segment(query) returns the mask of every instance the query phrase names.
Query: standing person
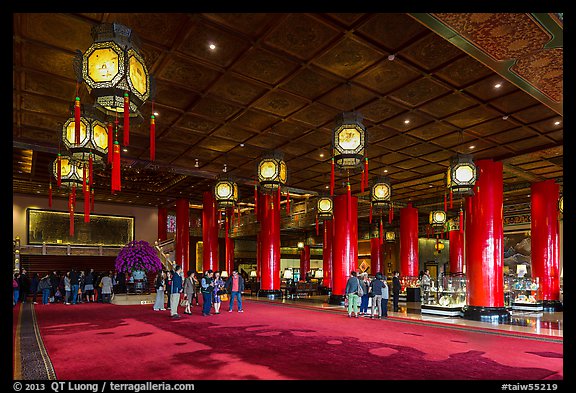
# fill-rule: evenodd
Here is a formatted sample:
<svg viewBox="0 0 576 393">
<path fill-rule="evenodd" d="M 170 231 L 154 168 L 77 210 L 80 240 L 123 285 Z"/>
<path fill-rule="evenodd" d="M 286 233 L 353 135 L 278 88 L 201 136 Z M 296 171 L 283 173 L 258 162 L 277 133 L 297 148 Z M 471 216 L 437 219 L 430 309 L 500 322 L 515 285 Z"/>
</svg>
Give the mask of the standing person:
<svg viewBox="0 0 576 393">
<path fill-rule="evenodd" d="M 194 273 L 192 270 L 188 270 L 184 282 L 183 289 L 183 293 L 185 301 L 185 310 L 183 314 L 192 315 L 191 310 L 191 303 L 195 293 L 196 293 L 195 283 L 192 277 Z"/>
<path fill-rule="evenodd" d="M 165 288 L 165 293 L 167 293 L 167 304 L 166 308 L 171 310 L 171 298 L 172 284 L 173 270 L 170 270 L 166 272 L 166 276 L 165 283 L 166 283 Z"/>
<path fill-rule="evenodd" d="M 422 298 L 423 303 L 426 304 L 428 303 L 429 294 L 431 282 L 431 278 L 428 269 L 426 269 L 423 274 L 421 278 Z"/>
<path fill-rule="evenodd" d="M 49 303 L 50 295 L 51 291 L 50 274 L 46 272 L 46 275 L 40 280 L 38 288 L 42 293 L 42 304 L 44 305 L 48 305 Z"/>
<path fill-rule="evenodd" d="M 78 302 L 80 303 L 84 303 L 83 299 L 85 292 L 85 273 L 82 269 L 79 274 L 78 279 L 79 288 L 78 293 Z"/>
<path fill-rule="evenodd" d="M 166 274 L 164 270 L 160 270 L 157 275 L 155 281 L 156 296 L 154 305 L 153 310 L 157 311 L 161 310 L 165 310 L 164 306 L 165 286 L 165 282 Z"/>
<path fill-rule="evenodd" d="M 399 277 L 399 272 L 394 270 L 393 275 L 392 283 L 393 305 L 393 311 L 398 313 L 399 309 L 399 297 L 401 289 L 401 283 Z"/>
<path fill-rule="evenodd" d="M 53 271 L 50 275 L 50 283 L 51 287 L 50 300 L 51 303 L 57 302 L 57 294 L 60 281 L 60 277 L 56 271 Z"/>
<path fill-rule="evenodd" d="M 360 307 L 359 310 L 360 310 L 359 314 L 362 315 L 367 315 L 368 313 L 369 294 L 368 291 L 370 287 L 370 281 L 368 275 L 369 274 L 365 272 L 361 274 L 360 281 L 360 285 L 362 286 L 363 294 L 361 297 Z"/>
<path fill-rule="evenodd" d="M 388 316 L 388 308 L 389 292 L 389 288 L 387 282 L 387 277 L 384 275 L 382 278 L 383 284 L 384 284 L 382 288 L 382 296 L 381 303 L 382 317 L 387 318 Z"/>
<path fill-rule="evenodd" d="M 109 275 L 104 275 L 101 279 L 100 284 L 101 282 L 101 291 L 102 299 L 103 303 L 110 303 L 111 301 L 111 297 L 113 289 L 112 274 L 107 274 Z"/>
<path fill-rule="evenodd" d="M 242 302 L 242 293 L 244 290 L 244 278 L 240 275 L 239 275 L 237 270 L 233 270 L 231 276 L 226 280 L 225 287 L 230 294 L 229 312 L 233 311 L 234 302 L 234 298 L 237 298 L 238 304 L 237 308 L 238 312 L 243 313 Z"/>
<path fill-rule="evenodd" d="M 210 312 L 212 305 L 212 296 L 214 287 L 213 276 L 213 271 L 210 269 L 205 272 L 204 276 L 201 281 L 201 291 L 203 298 L 203 303 L 202 316 L 210 316 Z"/>
<path fill-rule="evenodd" d="M 200 287 L 200 282 L 197 277 L 197 273 L 194 271 L 192 275 L 192 282 L 193 280 L 195 290 L 192 299 L 190 299 L 191 304 L 194 305 L 194 300 L 196 306 L 199 306 L 199 297 L 201 286 Z"/>
<path fill-rule="evenodd" d="M 377 310 L 377 314 L 376 318 L 380 320 L 383 314 L 382 301 L 382 289 L 385 284 L 382 279 L 382 272 L 377 272 L 375 278 L 371 284 L 371 292 L 375 295 L 372 299 L 372 309 L 371 318 L 374 318 Z"/>
<path fill-rule="evenodd" d="M 19 279 L 19 298 L 22 303 L 25 303 L 29 292 L 30 290 L 30 279 L 27 273 L 27 270 L 23 268 L 22 270 L 21 268 L 21 273 Z"/>
<path fill-rule="evenodd" d="M 78 273 L 73 267 L 70 272 L 71 291 L 72 293 L 72 304 L 77 304 L 79 285 L 79 278 Z"/>
<path fill-rule="evenodd" d="M 33 304 L 37 304 L 37 299 L 38 289 L 39 279 L 38 272 L 37 274 L 36 272 L 32 274 L 30 289 L 31 295 L 32 293 L 33 299 L 32 297 Z"/>
<path fill-rule="evenodd" d="M 220 309 L 222 300 L 221 299 L 219 294 L 218 296 L 218 291 L 224 288 L 224 282 L 221 278 L 219 272 L 215 272 L 217 273 L 214 273 L 214 282 L 213 297 L 213 301 L 215 312 L 215 314 L 220 314 Z"/>
<path fill-rule="evenodd" d="M 70 305 L 71 289 L 70 272 L 66 272 L 63 279 L 64 285 L 65 297 L 64 301 L 65 305 Z"/>
<path fill-rule="evenodd" d="M 348 300 L 348 317 L 352 317 L 352 313 L 354 312 L 357 319 L 359 316 L 359 305 L 360 301 L 359 290 L 362 290 L 356 271 L 352 271 L 345 288 L 345 295 Z"/>
<path fill-rule="evenodd" d="M 86 275 L 84 281 L 84 292 L 86 297 L 86 301 L 89 303 L 90 301 L 94 303 L 94 287 L 95 275 L 94 270 L 92 267 L 89 272 Z"/>
<path fill-rule="evenodd" d="M 19 288 L 20 282 L 19 284 L 20 273 L 16 272 L 18 273 L 14 273 L 13 278 L 13 306 L 14 306 L 18 303 L 19 297 Z"/>
<path fill-rule="evenodd" d="M 170 294 L 170 303 L 171 317 L 175 319 L 181 318 L 178 313 L 178 309 L 180 298 L 180 294 L 182 291 L 182 278 L 180 274 L 181 272 L 181 267 L 178 265 L 176 265 L 173 272 L 172 277 L 172 282 Z"/>
</svg>

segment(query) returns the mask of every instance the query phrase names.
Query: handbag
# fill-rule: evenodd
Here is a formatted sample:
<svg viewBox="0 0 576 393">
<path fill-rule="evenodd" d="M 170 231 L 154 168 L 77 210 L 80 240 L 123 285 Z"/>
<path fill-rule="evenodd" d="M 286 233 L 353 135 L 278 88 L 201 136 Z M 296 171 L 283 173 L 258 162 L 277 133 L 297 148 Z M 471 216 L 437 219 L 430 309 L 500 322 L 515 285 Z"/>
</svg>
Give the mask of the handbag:
<svg viewBox="0 0 576 393">
<path fill-rule="evenodd" d="M 228 301 L 229 299 L 227 293 L 222 294 L 224 295 L 220 295 L 220 300 L 223 301 Z"/>
<path fill-rule="evenodd" d="M 358 282 L 358 288 L 357 292 L 358 296 L 362 297 L 364 294 L 364 292 L 359 280 L 357 278 Z"/>
<path fill-rule="evenodd" d="M 226 289 L 222 288 L 223 289 L 219 289 L 216 293 L 219 297 L 220 296 L 227 294 L 227 293 Z"/>
</svg>

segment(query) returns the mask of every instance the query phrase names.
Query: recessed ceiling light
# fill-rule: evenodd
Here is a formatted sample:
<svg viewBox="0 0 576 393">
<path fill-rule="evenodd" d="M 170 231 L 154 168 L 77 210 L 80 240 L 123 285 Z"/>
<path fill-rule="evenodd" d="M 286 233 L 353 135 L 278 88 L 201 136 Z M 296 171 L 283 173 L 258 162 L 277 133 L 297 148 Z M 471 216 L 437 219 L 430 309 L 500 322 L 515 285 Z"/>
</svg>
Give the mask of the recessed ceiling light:
<svg viewBox="0 0 576 393">
<path fill-rule="evenodd" d="M 510 116 L 506 115 L 502 117 L 503 120 L 507 120 L 509 117 Z"/>
<path fill-rule="evenodd" d="M 393 61 L 395 59 L 395 55 L 394 54 L 390 54 L 388 57 L 388 58 L 389 61 Z"/>
<path fill-rule="evenodd" d="M 327 185 L 324 187 L 327 189 L 330 187 Z"/>
<path fill-rule="evenodd" d="M 159 116 L 159 114 L 156 110 L 153 114 L 155 115 L 153 116 Z"/>
<path fill-rule="evenodd" d="M 503 85 L 500 83 L 498 83 L 494 85 L 495 88 L 499 88 Z"/>
<path fill-rule="evenodd" d="M 127 148 L 123 148 L 123 152 L 127 152 L 129 150 Z"/>
<path fill-rule="evenodd" d="M 324 153 L 320 153 L 319 157 L 320 155 L 320 157 L 324 157 Z"/>
<path fill-rule="evenodd" d="M 244 143 L 240 143 L 239 145 L 240 147 L 244 147 L 246 145 Z"/>
<path fill-rule="evenodd" d="M 409 124 L 410 122 L 409 118 L 408 120 L 407 118 L 404 122 L 405 124 Z"/>
<path fill-rule="evenodd" d="M 387 173 L 389 171 L 386 169 L 385 168 L 384 173 Z"/>
<path fill-rule="evenodd" d="M 560 123 L 560 121 L 556 121 L 555 123 L 554 121 L 554 125 L 559 125 Z"/>
<path fill-rule="evenodd" d="M 214 50 L 216 49 L 216 45 L 212 43 L 210 45 L 209 43 L 209 48 L 210 50 Z"/>
<path fill-rule="evenodd" d="M 475 147 L 476 146 L 473 145 L 469 146 L 469 149 L 474 149 Z"/>
<path fill-rule="evenodd" d="M 108 201 L 111 201 L 111 198 L 107 198 Z"/>
</svg>

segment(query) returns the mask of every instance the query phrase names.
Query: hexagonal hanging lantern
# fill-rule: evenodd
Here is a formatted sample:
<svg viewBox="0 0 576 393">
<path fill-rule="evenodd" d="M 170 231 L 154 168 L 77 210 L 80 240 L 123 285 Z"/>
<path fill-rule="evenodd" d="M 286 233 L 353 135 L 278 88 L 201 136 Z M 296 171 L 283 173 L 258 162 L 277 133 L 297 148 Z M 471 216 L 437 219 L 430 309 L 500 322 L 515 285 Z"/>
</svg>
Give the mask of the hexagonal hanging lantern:
<svg viewBox="0 0 576 393">
<path fill-rule="evenodd" d="M 287 180 L 287 166 L 283 159 L 283 154 L 279 152 L 274 152 L 263 155 L 257 169 L 258 175 L 258 179 L 263 191 L 274 191 L 285 184 Z"/>
<path fill-rule="evenodd" d="M 336 165 L 342 169 L 353 169 L 361 166 L 364 159 L 365 153 L 366 129 L 362 122 L 363 116 L 357 112 L 345 112 L 336 117 L 336 124 L 333 130 L 332 142 L 333 156 Z"/>
<path fill-rule="evenodd" d="M 466 155 L 459 155 L 451 159 L 451 162 L 447 172 L 447 186 L 454 194 L 463 195 L 473 195 L 472 189 L 477 179 L 477 170 L 471 155 Z"/>
<path fill-rule="evenodd" d="M 73 161 L 88 162 L 90 153 L 93 153 L 94 162 L 93 164 L 99 167 L 105 167 L 105 160 L 109 146 L 108 131 L 106 125 L 101 121 L 93 110 L 86 109 L 82 111 L 80 119 L 80 143 L 75 144 L 75 120 L 74 116 L 66 120 L 62 129 L 62 142 L 70 154 Z"/>
<path fill-rule="evenodd" d="M 431 211 L 429 217 L 429 221 L 430 225 L 434 228 L 443 228 L 446 222 L 447 216 L 446 217 L 446 212 L 442 210 L 434 210 L 436 211 Z"/>
<path fill-rule="evenodd" d="M 385 241 L 390 243 L 395 242 L 396 236 L 395 237 L 395 232 L 391 231 L 387 231 L 389 232 L 385 232 Z"/>
<path fill-rule="evenodd" d="M 381 176 L 374 179 L 373 183 L 370 190 L 370 198 L 373 208 L 386 208 L 390 201 L 392 189 L 389 178 L 384 176 Z"/>
<path fill-rule="evenodd" d="M 319 197 L 317 201 L 317 210 L 318 218 L 322 220 L 329 220 L 333 218 L 333 202 L 331 198 L 329 197 Z"/>
<path fill-rule="evenodd" d="M 234 207 L 238 200 L 238 185 L 231 176 L 227 175 L 223 175 L 218 178 L 217 182 L 214 187 L 214 192 L 215 198 L 219 208 L 225 208 Z"/>
<path fill-rule="evenodd" d="M 60 155 L 61 167 L 61 186 L 67 188 L 71 188 L 74 186 L 81 188 L 83 185 L 83 164 L 76 160 L 72 159 L 70 153 L 66 152 Z M 58 177 L 58 158 L 52 162 L 52 170 L 51 172 L 56 180 Z M 89 176 L 89 169 L 86 165 L 87 176 Z"/>
</svg>

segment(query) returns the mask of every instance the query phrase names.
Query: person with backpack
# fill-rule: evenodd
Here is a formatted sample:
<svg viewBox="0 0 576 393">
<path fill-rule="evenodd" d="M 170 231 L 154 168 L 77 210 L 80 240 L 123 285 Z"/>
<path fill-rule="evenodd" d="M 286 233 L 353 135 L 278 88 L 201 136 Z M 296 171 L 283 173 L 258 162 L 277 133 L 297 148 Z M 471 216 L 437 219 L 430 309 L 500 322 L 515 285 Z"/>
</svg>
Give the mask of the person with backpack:
<svg viewBox="0 0 576 393">
<path fill-rule="evenodd" d="M 357 271 L 352 271 L 345 288 L 345 295 L 348 302 L 348 308 L 347 306 L 348 313 L 348 317 L 352 317 L 352 313 L 354 313 L 356 318 L 360 317 L 359 316 L 359 308 L 360 300 L 364 293 L 356 272 Z"/>
</svg>

